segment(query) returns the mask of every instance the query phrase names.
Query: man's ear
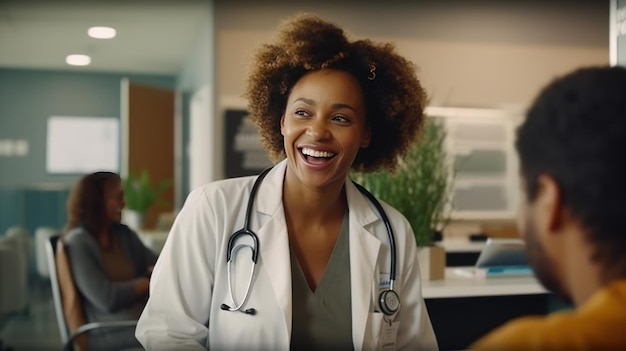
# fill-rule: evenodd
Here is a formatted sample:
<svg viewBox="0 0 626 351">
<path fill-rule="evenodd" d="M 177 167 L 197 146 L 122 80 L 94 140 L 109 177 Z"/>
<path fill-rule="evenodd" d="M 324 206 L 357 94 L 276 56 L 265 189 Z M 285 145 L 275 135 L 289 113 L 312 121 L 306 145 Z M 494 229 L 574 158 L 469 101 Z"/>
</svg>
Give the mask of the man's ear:
<svg viewBox="0 0 626 351">
<path fill-rule="evenodd" d="M 281 131 L 281 135 L 283 135 L 283 137 L 285 133 L 284 132 L 284 122 L 285 116 L 284 113 L 281 117 L 280 123 Z"/>
<path fill-rule="evenodd" d="M 562 199 L 562 191 L 556 180 L 550 175 L 543 174 L 538 177 L 538 190 L 534 203 L 535 201 L 535 216 L 537 224 L 543 227 L 548 232 L 553 232 L 558 231 L 564 225 L 563 220 L 564 220 L 565 210 Z"/>
</svg>

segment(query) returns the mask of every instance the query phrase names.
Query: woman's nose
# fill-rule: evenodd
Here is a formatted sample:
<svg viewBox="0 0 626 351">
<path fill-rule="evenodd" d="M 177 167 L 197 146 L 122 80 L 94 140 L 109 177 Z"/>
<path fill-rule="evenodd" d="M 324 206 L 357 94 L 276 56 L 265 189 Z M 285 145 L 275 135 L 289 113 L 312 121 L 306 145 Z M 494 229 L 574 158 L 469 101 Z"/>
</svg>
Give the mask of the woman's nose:
<svg viewBox="0 0 626 351">
<path fill-rule="evenodd" d="M 316 140 L 321 140 L 325 139 L 330 138 L 330 132 L 324 120 L 316 118 L 317 119 L 313 119 L 307 128 L 307 135 L 312 137 Z"/>
</svg>

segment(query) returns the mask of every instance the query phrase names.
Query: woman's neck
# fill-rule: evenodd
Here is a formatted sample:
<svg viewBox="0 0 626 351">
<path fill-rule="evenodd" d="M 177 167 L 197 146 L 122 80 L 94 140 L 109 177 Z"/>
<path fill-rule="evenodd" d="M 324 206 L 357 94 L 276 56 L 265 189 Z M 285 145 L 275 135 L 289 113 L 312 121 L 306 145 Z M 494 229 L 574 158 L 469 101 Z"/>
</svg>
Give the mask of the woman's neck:
<svg viewBox="0 0 626 351">
<path fill-rule="evenodd" d="M 113 236 L 111 233 L 111 227 L 112 226 L 108 225 L 103 227 L 98 231 L 97 236 L 97 240 L 100 246 L 104 249 L 109 249 L 112 247 L 113 243 Z"/>
<path fill-rule="evenodd" d="M 296 181 L 291 181 L 287 175 L 283 184 L 283 203 L 286 214 L 293 220 L 299 223 L 318 223 L 327 221 L 333 219 L 339 215 L 343 216 L 343 210 L 348 206 L 343 183 L 321 188 L 309 188 Z"/>
</svg>

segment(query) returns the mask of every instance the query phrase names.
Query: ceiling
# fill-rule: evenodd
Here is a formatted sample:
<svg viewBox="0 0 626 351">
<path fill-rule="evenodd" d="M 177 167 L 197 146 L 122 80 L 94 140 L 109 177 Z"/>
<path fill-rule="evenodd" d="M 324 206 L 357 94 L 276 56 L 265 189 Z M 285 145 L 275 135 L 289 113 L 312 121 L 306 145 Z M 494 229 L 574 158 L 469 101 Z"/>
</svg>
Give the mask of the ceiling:
<svg viewBox="0 0 626 351">
<path fill-rule="evenodd" d="M 114 72 L 124 72 L 173 75 L 178 74 L 192 50 L 200 29 L 210 18 L 210 2 L 206 0 L 149 1 L 129 0 L 122 1 L 112 0 L 52 1 L 0 0 L 0 67 L 11 68 Z M 118 37 L 108 40 L 94 39 L 87 36 L 87 29 L 92 26 L 110 26 L 116 28 Z M 89 54 L 92 59 L 91 65 L 83 67 L 68 66 L 64 58 L 69 54 Z"/>
</svg>

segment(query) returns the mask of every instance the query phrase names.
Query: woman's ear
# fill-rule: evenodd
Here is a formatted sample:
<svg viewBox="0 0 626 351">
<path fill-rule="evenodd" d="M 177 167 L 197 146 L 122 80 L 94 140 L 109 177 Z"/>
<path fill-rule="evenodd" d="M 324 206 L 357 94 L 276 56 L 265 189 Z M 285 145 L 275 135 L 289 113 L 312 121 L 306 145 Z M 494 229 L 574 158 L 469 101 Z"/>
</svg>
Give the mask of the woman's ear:
<svg viewBox="0 0 626 351">
<path fill-rule="evenodd" d="M 285 116 L 284 113 L 281 117 L 280 123 L 281 131 L 281 135 L 283 135 L 283 137 L 285 133 L 284 132 L 284 122 Z"/>
<path fill-rule="evenodd" d="M 360 148 L 367 148 L 369 145 L 371 140 L 372 132 L 371 134 L 371 129 L 368 124 L 365 130 L 363 138 L 360 146 L 362 147 Z"/>
</svg>

